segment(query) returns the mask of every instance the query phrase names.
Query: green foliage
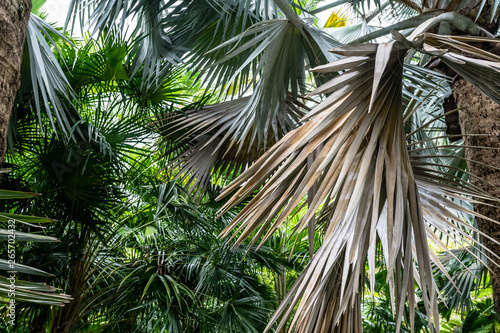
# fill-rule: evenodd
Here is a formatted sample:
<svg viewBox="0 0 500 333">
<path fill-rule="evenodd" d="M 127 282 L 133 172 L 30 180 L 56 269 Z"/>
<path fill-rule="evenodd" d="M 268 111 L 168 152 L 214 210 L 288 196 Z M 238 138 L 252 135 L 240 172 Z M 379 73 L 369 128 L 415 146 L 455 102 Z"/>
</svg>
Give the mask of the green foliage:
<svg viewBox="0 0 500 333">
<path fill-rule="evenodd" d="M 188 333 L 299 332 L 433 332 L 440 320 L 443 332 L 491 332 L 499 329 L 486 264 L 490 259 L 481 244 L 472 204 L 491 197 L 470 185 L 463 142 L 445 134 L 442 105 L 451 92 L 448 76 L 430 69 L 440 65 L 461 75 L 499 102 L 498 67 L 490 25 L 498 21 L 498 1 L 481 0 L 473 18 L 467 1 L 435 2 L 352 0 L 341 25 L 329 34 L 317 27 L 316 13 L 349 3 L 343 0 L 325 4 L 315 0 L 165 0 L 71 0 L 67 25 L 77 21 L 92 34 L 76 41 L 44 21 L 41 1 L 34 1 L 23 58 L 21 84 L 10 125 L 7 164 L 13 172 L 1 174 L 0 214 L 0 240 L 9 239 L 9 230 L 2 227 L 11 220 L 18 220 L 17 241 L 19 285 L 17 316 L 17 332 L 171 332 Z M 338 42 L 367 41 L 386 36 L 392 28 L 395 41 L 385 44 L 342 45 Z M 5 301 L 6 279 L 0 276 L 0 301 Z M 14 330 L 7 324 L 5 306 L 0 325 L 2 331 Z M 1 257 L 0 270 L 6 270 L 10 263 Z M 448 249 L 445 241 L 451 240 L 456 248 Z M 388 27 L 377 27 L 377 19 Z"/>
</svg>

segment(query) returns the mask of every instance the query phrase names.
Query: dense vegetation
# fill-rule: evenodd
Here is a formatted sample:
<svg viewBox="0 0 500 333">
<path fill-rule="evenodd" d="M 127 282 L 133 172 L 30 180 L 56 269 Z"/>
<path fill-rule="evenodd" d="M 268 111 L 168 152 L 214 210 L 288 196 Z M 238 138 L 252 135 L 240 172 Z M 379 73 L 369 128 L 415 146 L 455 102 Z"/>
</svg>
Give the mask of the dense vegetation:
<svg viewBox="0 0 500 333">
<path fill-rule="evenodd" d="M 473 210 L 480 199 L 495 204 L 494 196 L 471 182 L 462 132 L 451 133 L 449 115 L 459 111 L 446 106 L 458 75 L 468 80 L 481 70 L 492 72 L 473 84 L 498 103 L 499 57 L 491 50 L 498 27 L 497 1 L 474 13 L 481 19 L 475 23 L 454 7 L 409 1 L 343 1 L 332 3 L 317 1 L 216 1 L 90 1 L 72 0 L 68 23 L 82 22 L 85 37 L 77 38 L 44 22 L 43 1 L 34 1 L 22 63 L 22 80 L 9 126 L 8 150 L 1 175 L 0 205 L 2 229 L 15 218 L 17 238 L 15 245 L 18 290 L 14 325 L 10 322 L 7 280 L 0 276 L 1 332 L 263 332 L 341 332 L 433 332 L 440 326 L 441 332 L 495 332 L 500 330 L 489 269 L 500 254 L 484 249 L 476 217 L 496 219 Z M 391 30 L 417 28 L 426 35 L 393 32 L 394 43 L 340 47 L 351 42 L 364 42 L 387 35 Z M 320 28 L 314 14 L 325 10 L 331 13 L 326 29 Z M 371 23 L 376 18 L 389 27 L 383 34 Z M 456 29 L 486 37 L 455 37 Z M 440 24 L 446 36 L 432 34 L 430 28 Z M 0 249 L 2 259 L 8 258 L 8 247 Z M 7 263 L 0 260 L 0 269 L 8 271 Z"/>
</svg>

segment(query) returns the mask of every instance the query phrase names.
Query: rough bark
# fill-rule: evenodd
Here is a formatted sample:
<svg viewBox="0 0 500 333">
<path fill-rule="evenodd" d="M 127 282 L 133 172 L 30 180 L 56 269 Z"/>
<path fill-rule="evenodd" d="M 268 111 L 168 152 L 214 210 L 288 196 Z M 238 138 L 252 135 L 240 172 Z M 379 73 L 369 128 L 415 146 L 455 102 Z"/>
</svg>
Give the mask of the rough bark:
<svg viewBox="0 0 500 333">
<path fill-rule="evenodd" d="M 31 0 L 0 0 L 0 165 L 4 164 L 3 163 L 7 145 L 6 141 L 9 122 L 13 107 L 15 97 L 20 85 L 20 71 L 23 49 L 26 36 L 26 30 L 32 5 Z"/>
<path fill-rule="evenodd" d="M 495 148 L 491 149 L 465 148 L 465 158 L 500 168 L 500 106 L 465 80 L 461 79 L 453 87 L 453 94 L 458 106 L 462 108 L 459 112 L 460 125 L 464 134 L 489 134 L 485 136 L 464 136 L 465 145 Z M 487 192 L 494 197 L 500 199 L 500 171 L 472 162 L 468 162 L 469 171 L 476 177 L 469 178 L 472 184 Z M 500 316 L 500 267 L 490 263 L 489 266 L 492 270 L 491 278 L 493 289 L 493 294 L 496 312 Z M 480 230 L 500 242 L 500 225 L 478 218 L 478 225 Z M 500 221 L 500 209 L 483 205 L 476 205 L 475 210 L 485 216 Z M 483 244 L 500 256 L 500 245 L 483 237 Z M 495 186 L 488 185 L 485 180 Z"/>
</svg>

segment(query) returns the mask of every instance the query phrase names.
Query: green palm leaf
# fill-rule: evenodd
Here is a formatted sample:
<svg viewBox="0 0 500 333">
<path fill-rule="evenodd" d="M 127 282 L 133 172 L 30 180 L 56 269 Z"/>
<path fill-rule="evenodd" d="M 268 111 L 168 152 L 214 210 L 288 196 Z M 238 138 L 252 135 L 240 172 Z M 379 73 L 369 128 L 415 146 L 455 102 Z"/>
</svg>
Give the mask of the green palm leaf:
<svg viewBox="0 0 500 333">
<path fill-rule="evenodd" d="M 49 277 L 53 275 L 39 269 L 15 262 L 15 258 L 10 260 L 0 259 L 0 270 L 6 271 L 10 274 L 9 278 L 0 275 L 0 297 L 7 299 L 19 301 L 49 305 L 62 306 L 70 302 L 71 298 L 68 294 L 55 293 L 60 290 L 44 283 L 39 283 L 19 280 L 14 276 L 14 280 L 12 280 L 12 274 L 22 273 Z M 16 241 L 47 242 L 58 242 L 57 238 L 38 234 L 22 232 L 10 228 L 8 229 L 0 229 L 0 241 L 7 242 L 13 239 Z M 43 218 L 32 216 L 25 216 L 17 214 L 0 213 L 0 223 L 6 224 L 7 222 L 11 221 L 37 227 L 34 223 L 43 223 L 50 222 L 50 219 Z M 3 194 L 2 199 L 9 199 L 30 198 L 36 194 L 30 193 L 13 191 L 1 190 Z M 10 245 L 7 249 L 11 249 Z"/>
</svg>

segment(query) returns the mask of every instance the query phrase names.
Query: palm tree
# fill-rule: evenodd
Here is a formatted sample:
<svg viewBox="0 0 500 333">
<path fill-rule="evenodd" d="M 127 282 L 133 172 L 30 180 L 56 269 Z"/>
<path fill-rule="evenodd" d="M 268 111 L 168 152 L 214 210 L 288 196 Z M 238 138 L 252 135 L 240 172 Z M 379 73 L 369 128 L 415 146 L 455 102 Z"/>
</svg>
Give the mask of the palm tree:
<svg viewBox="0 0 500 333">
<path fill-rule="evenodd" d="M 150 178 L 149 182 L 139 181 L 136 185 L 142 194 L 136 211 L 129 211 L 130 217 L 117 233 L 122 235 L 116 245 L 127 250 L 126 268 L 120 272 L 124 276 L 115 283 L 120 287 L 110 291 L 112 300 L 104 314 L 113 330 L 127 330 L 187 332 L 261 332 L 267 323 L 268 315 L 274 307 L 272 289 L 263 283 L 262 275 L 266 273 L 270 276 L 277 270 L 277 263 L 280 258 L 268 247 L 258 250 L 254 247 L 244 246 L 232 249 L 231 243 L 216 237 L 234 213 L 216 219 L 216 203 L 208 201 L 197 207 L 181 197 L 182 189 L 176 183 L 160 184 Z"/>
<path fill-rule="evenodd" d="M 222 215 L 251 195 L 251 199 L 221 234 L 237 238 L 236 247 L 251 237 L 249 246 L 268 240 L 292 214 L 305 210 L 296 227 L 297 233 L 307 229 L 311 260 L 268 323 L 268 329 L 278 322 L 278 328 L 296 332 L 362 332 L 361 289 L 367 262 L 370 281 L 375 281 L 377 248 L 384 257 L 392 309 L 398 332 L 408 306 L 407 326 L 414 327 L 417 289 L 433 330 L 439 330 L 437 292 L 431 262 L 443 269 L 436 254 L 429 250 L 428 239 L 447 250 L 440 238 L 449 236 L 458 243 L 473 246 L 489 259 L 491 270 L 497 271 L 496 227 L 492 221 L 499 219 L 492 205 L 479 205 L 474 212 L 461 203 L 477 204 L 484 200 L 497 200 L 495 168 L 495 150 L 478 149 L 479 145 L 487 145 L 488 124 L 498 109 L 499 58 L 496 54 L 498 22 L 498 1 L 425 1 L 421 3 L 405 0 L 394 4 L 377 2 L 373 14 L 366 11 L 368 0 L 353 3 L 366 25 L 377 16 L 386 17 L 392 9 L 407 17 L 391 26 L 378 29 L 343 46 L 310 23 L 310 14 L 316 11 L 300 1 L 270 0 L 165 1 L 72 0 L 72 16 L 88 23 L 95 32 L 104 36 L 108 31 L 125 29 L 127 19 L 137 19 L 137 26 L 131 33 L 135 40 L 128 73 L 129 81 L 140 76 L 140 87 L 155 91 L 172 71 L 186 61 L 192 85 L 200 90 L 203 101 L 216 102 L 185 112 L 187 119 L 173 115 L 155 116 L 153 125 L 162 130 L 166 138 L 180 143 L 164 155 L 176 154 L 176 160 L 167 162 L 166 177 L 192 176 L 196 187 L 206 187 L 213 172 L 225 176 L 219 182 L 233 181 L 223 191 L 221 197 L 231 196 L 220 211 Z M 443 154 L 455 145 L 448 138 L 434 137 L 431 127 L 442 115 L 420 126 L 414 126 L 422 108 L 441 108 L 443 74 L 454 77 L 453 96 L 461 110 L 465 157 Z M 470 184 L 451 172 L 455 167 L 448 160 L 467 160 L 472 175 Z M 311 95 L 321 95 L 310 111 L 297 110 L 296 106 L 306 104 L 307 85 L 317 86 Z M 480 218 L 479 231 L 461 218 L 464 213 Z M 391 42 L 358 44 L 388 35 L 394 30 Z M 493 280 L 496 305 L 500 311 L 499 280 Z M 314 238 L 319 228 L 324 239 L 320 248 L 315 251 Z M 473 232 L 478 232 L 487 247 L 468 239 Z M 486 94 L 480 96 L 465 80 Z M 456 109 L 451 102 L 447 115 Z M 311 77 L 305 69 L 315 67 Z"/>
<path fill-rule="evenodd" d="M 143 120 L 185 101 L 175 70 L 159 77 L 158 82 L 150 86 L 141 66 L 132 77 L 134 69 L 130 62 L 136 55 L 133 47 L 117 34 L 108 33 L 104 38 L 83 42 L 61 43 L 51 56 L 59 65 L 78 102 L 73 105 L 69 99 L 59 100 L 64 109 L 75 109 L 79 120 L 71 129 L 77 141 L 65 141 L 60 119 L 40 115 L 37 109 L 43 101 L 33 98 L 36 86 L 26 79 L 19 90 L 19 103 L 14 111 L 13 135 L 6 160 L 16 168 L 12 176 L 4 177 L 4 186 L 24 186 L 44 194 L 37 203 L 27 202 L 12 204 L 12 209 L 44 215 L 52 214 L 58 220 L 47 232 L 60 238 L 60 244 L 29 244 L 23 248 L 23 255 L 35 266 L 42 264 L 47 271 L 56 277 L 56 285 L 72 296 L 46 297 L 69 303 L 61 309 L 25 304 L 19 306 L 19 320 L 29 320 L 31 330 L 62 332 L 99 329 L 149 331 L 167 328 L 179 332 L 195 331 L 212 332 L 215 326 L 218 332 L 262 331 L 275 304 L 271 290 L 263 283 L 263 274 L 273 275 L 279 261 L 286 266 L 287 260 L 271 251 L 257 251 L 256 245 L 233 249 L 227 240 L 217 238 L 218 233 L 229 223 L 227 217 L 217 220 L 214 206 L 221 206 L 210 201 L 197 209 L 178 194 L 183 192 L 175 183 L 157 185 L 166 178 L 162 168 L 151 162 L 155 155 L 149 153 L 143 143 L 152 141 L 152 126 Z"/>
</svg>

